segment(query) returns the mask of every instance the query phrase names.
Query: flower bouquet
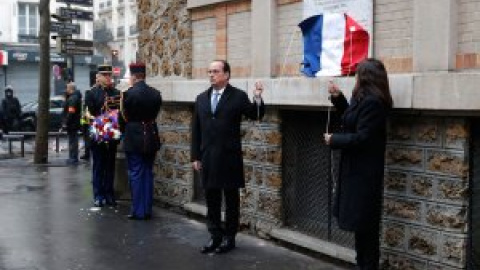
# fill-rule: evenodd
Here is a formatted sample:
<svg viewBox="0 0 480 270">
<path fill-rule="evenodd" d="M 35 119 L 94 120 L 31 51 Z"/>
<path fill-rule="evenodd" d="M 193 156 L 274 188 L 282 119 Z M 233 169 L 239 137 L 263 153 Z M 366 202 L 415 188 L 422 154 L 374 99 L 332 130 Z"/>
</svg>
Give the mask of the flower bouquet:
<svg viewBox="0 0 480 270">
<path fill-rule="evenodd" d="M 119 129 L 118 114 L 118 110 L 109 110 L 94 118 L 90 126 L 90 136 L 92 140 L 98 143 L 106 143 L 120 140 L 121 136 L 121 133 Z"/>
</svg>

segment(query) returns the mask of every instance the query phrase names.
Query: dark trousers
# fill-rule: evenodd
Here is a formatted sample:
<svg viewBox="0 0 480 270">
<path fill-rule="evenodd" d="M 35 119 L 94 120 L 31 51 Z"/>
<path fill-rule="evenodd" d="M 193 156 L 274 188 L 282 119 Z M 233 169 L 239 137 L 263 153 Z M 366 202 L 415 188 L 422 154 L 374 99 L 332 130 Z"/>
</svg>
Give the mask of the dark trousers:
<svg viewBox="0 0 480 270">
<path fill-rule="evenodd" d="M 371 224 L 368 228 L 364 228 L 361 230 L 355 231 L 355 245 L 357 266 L 362 270 L 379 270 L 380 248 L 380 243 L 379 239 L 380 235 L 380 220 Z"/>
<path fill-rule="evenodd" d="M 231 237 L 234 238 L 238 230 L 239 222 L 239 189 L 206 189 L 205 192 L 207 204 L 207 228 L 213 238 Z M 222 193 L 224 194 L 226 210 L 225 229 L 222 228 L 221 219 L 222 197 Z"/>
<path fill-rule="evenodd" d="M 88 125 L 82 125 L 82 135 L 84 143 L 84 149 L 85 153 L 84 154 L 86 158 L 90 157 L 91 141 L 90 135 L 89 133 L 90 125 L 86 124 Z"/>
<path fill-rule="evenodd" d="M 144 218 L 152 215 L 153 193 L 153 166 L 155 155 L 153 154 L 145 155 L 127 152 L 126 154 L 128 166 L 128 172 L 132 201 L 132 205 L 130 214 L 139 218 Z"/>
<path fill-rule="evenodd" d="M 94 200 L 98 200 L 102 202 L 105 200 L 110 201 L 110 202 L 115 200 L 114 195 L 114 185 L 115 163 L 117 145 L 116 143 L 102 144 L 93 143 L 91 147 L 92 151 L 93 163 L 93 175 L 92 180 Z"/>
<path fill-rule="evenodd" d="M 78 145 L 79 141 L 78 140 L 78 131 L 68 130 L 70 131 L 67 131 L 68 140 L 69 150 L 69 160 L 74 161 L 78 161 L 78 152 L 79 154 Z"/>
</svg>

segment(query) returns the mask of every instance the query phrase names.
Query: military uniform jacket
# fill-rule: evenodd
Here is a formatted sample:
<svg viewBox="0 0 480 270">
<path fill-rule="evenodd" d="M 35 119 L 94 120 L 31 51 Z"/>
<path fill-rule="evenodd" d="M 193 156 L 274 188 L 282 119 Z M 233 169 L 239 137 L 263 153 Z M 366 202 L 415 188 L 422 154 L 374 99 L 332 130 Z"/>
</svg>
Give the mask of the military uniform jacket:
<svg viewBox="0 0 480 270">
<path fill-rule="evenodd" d="M 224 188 L 229 189 L 245 187 L 241 141 L 241 123 L 243 116 L 252 119 L 262 118 L 264 114 L 264 107 L 263 100 L 259 106 L 249 100 L 247 94 L 243 91 L 230 85 L 227 85 L 220 99 L 215 112 L 211 112 L 211 101 L 212 87 L 197 96 L 195 104 L 195 113 L 193 118 L 192 137 L 191 161 L 202 161 L 202 179 L 204 188 Z"/>
<path fill-rule="evenodd" d="M 123 105 L 124 127 L 124 150 L 127 152 L 142 154 L 152 154 L 160 149 L 160 142 L 156 120 L 158 114 L 162 103 L 161 95 L 159 91 L 149 86 L 143 81 L 139 81 L 133 85 L 130 89 L 123 94 Z"/>
<path fill-rule="evenodd" d="M 104 109 L 105 101 L 107 101 L 107 104 L 110 109 L 119 109 L 120 91 L 113 87 L 103 88 L 99 86 L 93 88 L 86 94 L 85 99 L 85 104 L 88 108 L 89 113 L 94 117 L 98 116 L 102 113 Z"/>
</svg>

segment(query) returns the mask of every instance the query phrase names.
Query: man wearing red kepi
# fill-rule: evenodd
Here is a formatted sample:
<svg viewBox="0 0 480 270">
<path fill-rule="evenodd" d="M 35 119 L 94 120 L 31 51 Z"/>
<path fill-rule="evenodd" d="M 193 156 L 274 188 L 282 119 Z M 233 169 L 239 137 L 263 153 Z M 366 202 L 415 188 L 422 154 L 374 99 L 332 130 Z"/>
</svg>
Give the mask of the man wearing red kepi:
<svg viewBox="0 0 480 270">
<path fill-rule="evenodd" d="M 128 218 L 135 220 L 146 220 L 152 218 L 153 190 L 153 166 L 156 153 L 160 148 L 160 141 L 156 121 L 162 102 L 161 94 L 158 90 L 147 85 L 145 81 L 146 69 L 144 63 L 134 63 L 129 66 L 131 76 L 130 79 L 131 88 L 124 93 L 122 101 L 122 111 L 123 121 L 122 128 L 124 132 L 124 149 L 126 154 L 127 160 L 129 180 L 132 198 L 132 206 Z"/>
</svg>

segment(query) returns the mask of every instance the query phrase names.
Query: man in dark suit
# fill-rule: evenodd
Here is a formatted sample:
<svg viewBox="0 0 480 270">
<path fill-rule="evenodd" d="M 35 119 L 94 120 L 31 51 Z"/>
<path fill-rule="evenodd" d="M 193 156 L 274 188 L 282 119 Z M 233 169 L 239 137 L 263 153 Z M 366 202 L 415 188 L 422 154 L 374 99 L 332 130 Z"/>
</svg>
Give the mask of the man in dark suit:
<svg viewBox="0 0 480 270">
<path fill-rule="evenodd" d="M 91 149 L 93 161 L 93 175 L 92 180 L 94 200 L 94 206 L 101 207 L 105 204 L 112 206 L 116 206 L 114 194 L 114 186 L 115 160 L 117 146 L 118 142 L 99 142 L 91 141 Z M 108 109 L 113 110 L 119 108 L 120 96 L 120 91 L 116 89 L 113 85 L 111 77 L 112 71 L 112 66 L 108 65 L 102 65 L 98 67 L 99 80 L 100 86 L 91 89 L 89 94 L 85 98 L 85 103 L 88 109 L 88 113 L 89 117 L 96 117 Z"/>
<path fill-rule="evenodd" d="M 160 141 L 157 128 L 156 119 L 161 107 L 162 99 L 159 91 L 149 86 L 145 82 L 145 66 L 142 62 L 129 65 L 131 75 L 130 82 L 132 86 L 128 91 L 124 92 L 122 109 L 123 117 L 122 129 L 124 130 L 124 148 L 127 159 L 129 180 L 132 198 L 132 204 L 129 219 L 139 220 L 150 219 L 152 214 L 153 194 L 153 166 L 156 153 L 160 148 Z"/>
<path fill-rule="evenodd" d="M 210 241 L 201 249 L 201 253 L 225 253 L 235 248 L 235 238 L 239 224 L 239 189 L 245 186 L 240 130 L 243 116 L 253 120 L 262 118 L 264 114 L 264 105 L 261 96 L 263 88 L 260 82 L 255 83 L 254 102 L 251 102 L 245 92 L 230 85 L 229 81 L 231 72 L 229 64 L 222 60 L 215 60 L 210 65 L 208 71 L 211 87 L 197 96 L 195 104 L 195 113 L 193 118 L 191 159 L 194 170 L 201 173 L 207 204 L 207 226 L 211 236 Z M 225 228 L 221 228 L 221 215 L 222 193 L 225 199 L 226 213 L 226 221 Z"/>
</svg>

